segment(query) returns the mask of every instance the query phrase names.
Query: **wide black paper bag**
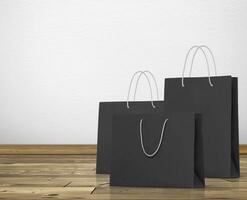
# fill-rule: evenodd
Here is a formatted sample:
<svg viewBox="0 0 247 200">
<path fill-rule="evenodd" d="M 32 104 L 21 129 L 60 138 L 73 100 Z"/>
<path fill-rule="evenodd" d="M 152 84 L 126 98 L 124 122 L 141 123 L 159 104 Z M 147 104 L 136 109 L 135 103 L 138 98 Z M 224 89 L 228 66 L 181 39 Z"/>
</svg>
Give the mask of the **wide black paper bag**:
<svg viewBox="0 0 247 200">
<path fill-rule="evenodd" d="M 156 88 L 157 99 L 159 99 L 157 82 L 153 74 L 149 71 L 138 71 L 133 74 L 130 83 L 127 97 L 127 101 L 117 102 L 99 102 L 98 132 L 97 149 L 97 153 L 96 174 L 109 174 L 111 170 L 111 161 L 112 139 L 112 121 L 113 115 L 118 114 L 126 114 L 130 113 L 133 114 L 142 113 L 140 114 L 147 113 L 160 113 L 164 111 L 163 105 L 163 101 L 153 101 L 152 90 L 152 86 L 149 77 L 146 75 L 149 74 L 153 80 L 155 84 Z M 150 95 L 150 101 L 135 101 L 135 97 L 139 81 L 142 76 L 145 77 L 149 85 Z M 138 74 L 138 78 L 136 82 L 134 97 L 134 101 L 130 102 L 129 100 L 130 94 L 134 79 Z"/>
<path fill-rule="evenodd" d="M 111 186 L 160 187 L 183 187 L 187 188 L 204 187 L 203 155 L 202 148 L 202 135 L 200 129 L 200 117 L 192 113 L 182 113 L 166 114 L 135 114 L 115 115 L 113 119 L 112 164 L 110 179 Z M 151 156 L 152 152 L 155 155 Z"/>
</svg>

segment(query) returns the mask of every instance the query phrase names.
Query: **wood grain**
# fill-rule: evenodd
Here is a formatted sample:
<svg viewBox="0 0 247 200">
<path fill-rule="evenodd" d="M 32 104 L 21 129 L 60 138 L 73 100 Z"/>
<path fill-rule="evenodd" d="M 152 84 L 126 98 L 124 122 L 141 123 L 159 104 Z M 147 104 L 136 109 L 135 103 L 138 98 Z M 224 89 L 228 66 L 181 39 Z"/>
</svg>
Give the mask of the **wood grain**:
<svg viewBox="0 0 247 200">
<path fill-rule="evenodd" d="M 57 154 L 64 155 L 74 155 L 87 154 L 91 155 L 97 153 L 97 146 L 95 145 L 0 145 L 0 154 L 15 155 L 19 154 L 20 155 L 28 155 L 32 154 L 37 155 L 41 154 L 52 155 L 59 155 Z"/>
<path fill-rule="evenodd" d="M 122 187 L 109 187 L 109 175 L 96 175 L 95 170 L 96 164 L 96 155 L 0 155 L 0 199 L 18 200 L 45 199 L 63 200 L 86 199 L 97 199 L 102 200 L 113 199 L 117 200 L 134 199 L 142 199 L 146 200 L 157 199 L 169 199 L 173 200 L 177 199 L 181 200 L 192 199 L 192 200 L 199 199 L 247 199 L 247 155 L 240 155 L 241 173 L 241 178 L 235 179 L 206 179 L 206 185 L 205 189 L 183 189 L 161 188 L 144 188 Z"/>
<path fill-rule="evenodd" d="M 240 145 L 240 150 L 239 148 L 240 154 L 245 155 L 243 154 L 247 154 L 247 145 L 246 144 L 244 145 Z"/>
<path fill-rule="evenodd" d="M 93 145 L 0 145 L 0 154 L 9 155 L 82 155 L 86 155 L 84 154 L 91 155 L 95 155 L 97 152 L 97 146 L 92 144 Z M 247 146 L 246 144 L 242 145 L 240 145 L 240 154 L 247 154 Z"/>
</svg>

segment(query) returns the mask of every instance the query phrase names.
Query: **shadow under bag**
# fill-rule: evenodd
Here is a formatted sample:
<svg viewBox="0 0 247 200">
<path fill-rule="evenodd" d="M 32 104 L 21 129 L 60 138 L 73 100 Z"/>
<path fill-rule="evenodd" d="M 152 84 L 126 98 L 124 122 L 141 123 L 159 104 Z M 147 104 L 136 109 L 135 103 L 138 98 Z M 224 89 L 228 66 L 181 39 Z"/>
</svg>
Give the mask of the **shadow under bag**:
<svg viewBox="0 0 247 200">
<path fill-rule="evenodd" d="M 203 161 L 202 135 L 200 129 L 200 116 L 193 113 L 178 113 L 166 114 L 131 114 L 115 115 L 113 119 L 112 157 L 111 165 L 110 186 L 117 186 L 152 187 L 171 187 L 194 188 L 200 188 L 205 186 L 204 178 Z"/>
<path fill-rule="evenodd" d="M 165 95 L 167 103 L 172 102 L 172 109 L 179 111 L 191 111 L 202 114 L 202 128 L 204 152 L 204 159 L 205 177 L 233 178 L 240 176 L 239 159 L 239 144 L 238 121 L 238 82 L 237 78 L 229 76 L 218 76 L 212 77 L 172 78 L 165 79 Z"/>
</svg>

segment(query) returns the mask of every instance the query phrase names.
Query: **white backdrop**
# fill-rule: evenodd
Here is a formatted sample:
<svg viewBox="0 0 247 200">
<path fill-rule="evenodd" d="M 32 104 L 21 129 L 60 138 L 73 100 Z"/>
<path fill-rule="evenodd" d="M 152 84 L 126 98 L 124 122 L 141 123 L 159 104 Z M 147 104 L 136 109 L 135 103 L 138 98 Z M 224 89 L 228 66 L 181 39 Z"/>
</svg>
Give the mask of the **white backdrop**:
<svg viewBox="0 0 247 200">
<path fill-rule="evenodd" d="M 150 70 L 155 74 L 158 81 L 161 97 L 163 97 L 163 86 L 165 77 L 177 77 L 181 76 L 184 58 L 189 47 L 194 44 L 205 44 L 211 47 L 215 55 L 219 75 L 233 75 L 239 77 L 239 105 L 240 127 L 240 143 L 247 143 L 247 58 L 247 24 L 246 20 L 247 0 L 170 0 L 164 1 L 140 0 L 0 0 L 0 143 L 5 144 L 77 144 L 96 143 L 97 135 L 98 101 L 125 100 L 130 77 L 136 70 Z M 207 76 L 207 71 L 204 61 L 198 56 L 193 73 L 197 76 Z M 142 79 L 138 94 L 138 100 L 148 100 L 149 96 L 146 83 Z"/>
</svg>

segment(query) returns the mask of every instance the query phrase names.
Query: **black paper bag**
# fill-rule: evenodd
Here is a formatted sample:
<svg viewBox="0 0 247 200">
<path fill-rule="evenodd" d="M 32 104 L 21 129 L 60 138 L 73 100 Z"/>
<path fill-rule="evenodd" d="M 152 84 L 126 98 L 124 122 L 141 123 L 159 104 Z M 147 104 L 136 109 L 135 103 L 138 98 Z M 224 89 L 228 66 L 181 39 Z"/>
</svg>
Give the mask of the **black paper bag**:
<svg viewBox="0 0 247 200">
<path fill-rule="evenodd" d="M 138 71 L 133 74 L 130 82 L 127 97 L 127 101 L 117 102 L 100 102 L 99 107 L 98 130 L 97 150 L 97 154 L 96 173 L 99 174 L 106 174 L 110 173 L 111 163 L 112 136 L 112 118 L 114 114 L 120 114 L 133 113 L 131 114 L 140 113 L 158 113 L 163 112 L 163 101 L 153 101 L 153 94 L 152 86 L 150 82 L 150 78 L 146 75 L 150 75 L 155 85 L 156 89 L 157 99 L 159 99 L 157 82 L 153 74 L 149 71 Z M 135 101 L 135 98 L 138 86 L 139 81 L 142 76 L 146 79 L 149 85 L 150 95 L 150 101 Z M 135 87 L 134 98 L 132 102 L 129 101 L 131 90 L 134 80 L 133 79 L 138 76 Z"/>
<path fill-rule="evenodd" d="M 217 76 L 213 77 L 202 77 L 184 78 L 184 88 L 182 82 L 182 78 L 171 78 L 165 79 L 165 95 L 167 103 L 172 102 L 171 106 L 174 111 L 191 111 L 202 114 L 202 127 L 204 151 L 205 177 L 231 178 L 240 176 L 239 159 L 239 145 L 238 122 L 238 82 L 237 78 L 229 76 Z"/>
<path fill-rule="evenodd" d="M 143 113 L 162 113 L 164 109 L 163 106 L 164 105 L 163 101 L 154 101 L 155 108 L 154 109 L 150 101 L 138 101 L 140 102 L 134 101 L 136 102 L 129 102 L 129 109 L 127 106 L 127 102 L 100 102 L 99 107 L 98 131 L 97 152 L 97 156 L 96 173 L 99 174 L 109 174 L 111 170 L 111 161 L 112 139 L 112 118 L 114 114 L 125 114 L 132 113 L 130 114 Z"/>
<path fill-rule="evenodd" d="M 200 116 L 190 113 L 179 113 L 163 114 L 134 114 L 115 115 L 113 119 L 112 168 L 111 167 L 110 186 L 158 187 L 176 187 L 191 188 L 204 187 L 203 155 L 202 148 L 202 135 L 200 129 Z"/>
</svg>

